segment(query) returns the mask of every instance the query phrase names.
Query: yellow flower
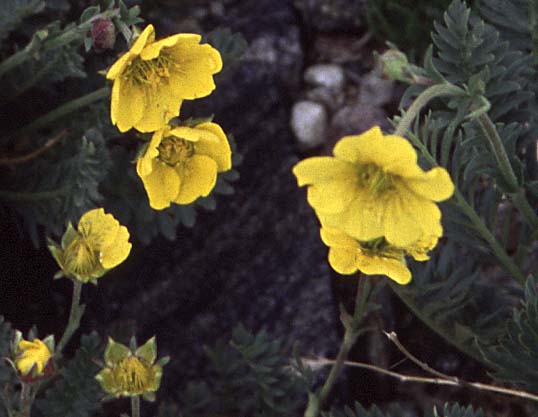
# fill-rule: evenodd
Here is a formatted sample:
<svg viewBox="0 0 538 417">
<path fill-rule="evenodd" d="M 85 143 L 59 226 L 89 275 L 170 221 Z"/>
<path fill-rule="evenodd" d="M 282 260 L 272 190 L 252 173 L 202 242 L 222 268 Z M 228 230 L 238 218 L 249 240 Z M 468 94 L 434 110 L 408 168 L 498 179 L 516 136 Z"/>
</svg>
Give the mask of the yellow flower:
<svg viewBox="0 0 538 417">
<path fill-rule="evenodd" d="M 34 339 L 33 341 L 22 340 L 18 343 L 15 355 L 15 366 L 22 376 L 27 376 L 33 369 L 36 374 L 32 376 L 42 375 L 52 355 L 51 349 L 42 341 L 38 339 Z"/>
<path fill-rule="evenodd" d="M 159 389 L 162 373 L 162 366 L 168 362 L 168 358 L 162 358 L 155 363 L 156 357 L 156 347 L 155 336 L 147 341 L 144 345 L 134 350 L 109 338 L 104 357 L 105 362 L 105 366 L 95 377 L 100 383 L 103 390 L 113 397 L 143 395 L 145 399 L 152 401 L 154 398 L 154 393 Z"/>
<path fill-rule="evenodd" d="M 219 52 L 208 44 L 200 45 L 201 36 L 196 34 L 176 34 L 155 42 L 155 33 L 152 25 L 148 25 L 125 54 L 116 61 L 107 72 L 107 78 L 114 81 L 111 98 L 111 120 L 122 133 L 133 127 L 142 132 L 151 132 L 160 129 L 173 117 L 178 116 L 182 99 L 195 99 L 209 95 L 216 88 L 212 77 L 222 69 L 222 61 Z"/>
<path fill-rule="evenodd" d="M 369 241 L 383 236 L 391 244 L 398 247 L 407 247 L 428 236 L 442 236 L 441 213 L 436 203 L 450 198 L 455 188 L 445 168 L 437 167 L 425 172 L 418 166 L 416 152 L 410 143 L 402 137 L 391 135 L 383 136 L 379 127 L 375 127 L 360 135 L 343 137 L 336 145 L 333 152 L 335 157 L 313 157 L 299 162 L 293 169 L 300 186 L 308 185 L 307 196 L 309 203 L 316 211 L 322 225 L 340 229 L 360 241 Z"/>
<path fill-rule="evenodd" d="M 171 203 L 184 204 L 192 203 L 199 197 L 208 195 L 215 186 L 217 173 L 226 171 L 231 168 L 231 150 L 225 134 L 217 123 L 205 122 L 192 127 L 183 126 L 173 127 L 167 126 L 155 132 L 146 150 L 137 162 L 137 172 L 142 180 L 148 195 L 150 206 L 155 209 L 160 210 L 169 207 Z"/>
<path fill-rule="evenodd" d="M 83 282 L 92 282 L 96 284 L 96 280 L 108 271 L 123 262 L 129 254 L 132 246 L 129 240 L 129 233 L 126 227 L 121 225 L 111 214 L 105 214 L 103 208 L 89 210 L 80 218 L 77 231 L 70 223 L 61 241 L 61 247 L 51 241 L 49 248 L 65 275 Z"/>
<path fill-rule="evenodd" d="M 436 246 L 438 238 L 434 237 L 424 240 L 410 248 L 399 248 L 390 244 L 383 238 L 379 238 L 366 242 L 360 242 L 340 230 L 322 226 L 320 233 L 322 240 L 329 248 L 329 263 L 336 272 L 345 275 L 353 274 L 358 270 L 367 275 L 385 275 L 402 285 L 411 282 L 411 273 L 407 267 L 404 255 L 411 255 L 417 260 L 423 261 L 429 259 L 427 252 Z"/>
</svg>

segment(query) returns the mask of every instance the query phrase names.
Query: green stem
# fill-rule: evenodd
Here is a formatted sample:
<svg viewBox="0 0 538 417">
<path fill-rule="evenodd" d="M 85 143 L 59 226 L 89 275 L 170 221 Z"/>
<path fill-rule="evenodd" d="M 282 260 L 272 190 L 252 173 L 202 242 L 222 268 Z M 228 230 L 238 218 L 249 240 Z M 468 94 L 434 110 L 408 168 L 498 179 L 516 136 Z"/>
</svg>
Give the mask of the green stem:
<svg viewBox="0 0 538 417">
<path fill-rule="evenodd" d="M 391 281 L 388 283 L 393 291 L 411 311 L 416 317 L 432 330 L 440 336 L 447 342 L 466 354 L 483 364 L 488 365 L 478 352 L 471 349 L 470 344 L 466 345 L 458 342 L 454 337 L 448 335 L 448 332 L 443 329 L 429 317 L 420 310 L 413 301 L 411 296 L 406 293 L 404 287 Z"/>
<path fill-rule="evenodd" d="M 517 178 L 513 170 L 509 159 L 501 139 L 495 126 L 487 114 L 484 113 L 477 118 L 479 124 L 489 143 L 502 175 L 505 181 L 509 186 L 512 192 L 516 192 L 519 187 Z"/>
<path fill-rule="evenodd" d="M 132 396 L 131 399 L 131 417 L 140 417 L 140 397 L 138 396 Z"/>
<path fill-rule="evenodd" d="M 77 280 L 73 279 L 73 283 L 74 283 L 72 300 L 68 323 L 64 332 L 61 339 L 56 348 L 56 355 L 61 356 L 62 351 L 74 333 L 79 327 L 81 318 L 84 310 L 84 307 L 80 305 L 80 301 L 82 285 L 82 282 Z"/>
<path fill-rule="evenodd" d="M 525 190 L 519 187 L 519 183 L 511 164 L 502 141 L 494 124 L 486 113 L 478 117 L 478 122 L 489 143 L 498 165 L 504 180 L 512 191 L 509 195 L 514 204 L 529 224 L 534 230 L 538 229 L 538 216 L 528 201 L 525 195 Z"/>
<path fill-rule="evenodd" d="M 532 55 L 535 66 L 538 62 L 538 1 L 534 0 L 529 0 L 529 26 L 531 34 L 532 46 Z"/>
<path fill-rule="evenodd" d="M 15 53 L 5 60 L 0 63 L 0 78 L 7 72 L 22 64 L 33 57 L 36 52 L 46 52 L 70 43 L 77 40 L 82 40 L 86 34 L 92 27 L 94 21 L 98 19 L 109 19 L 118 15 L 120 11 L 117 9 L 110 9 L 93 17 L 89 20 L 76 26 L 53 38 L 49 39 L 45 39 L 41 45 L 38 45 L 32 41 L 23 49 Z"/>
<path fill-rule="evenodd" d="M 473 224 L 477 231 L 488 244 L 490 248 L 499 261 L 511 276 L 516 279 L 520 283 L 524 285 L 525 281 L 525 275 L 521 270 L 514 262 L 497 240 L 493 234 L 487 227 L 471 205 L 467 201 L 455 185 L 454 197 L 460 209 Z M 414 145 L 417 146 L 427 161 L 433 166 L 438 166 L 437 162 L 429 152 L 427 148 L 414 135 L 410 135 Z"/>
<path fill-rule="evenodd" d="M 514 262 L 511 257 L 507 254 L 505 250 L 499 243 L 493 234 L 487 227 L 473 208 L 466 200 L 458 189 L 455 189 L 454 196 L 460 208 L 473 224 L 476 229 L 482 237 L 488 244 L 494 254 L 511 276 L 513 278 L 517 280 L 520 284 L 525 285 L 526 279 L 524 274 L 518 266 Z"/>
<path fill-rule="evenodd" d="M 33 202 L 61 197 L 65 195 L 69 191 L 70 187 L 63 187 L 58 189 L 48 191 L 34 192 L 36 193 L 28 192 L 20 192 L 5 190 L 0 190 L 0 199 L 4 199 L 9 200 L 25 202 Z"/>
<path fill-rule="evenodd" d="M 12 134 L 14 136 L 41 128 L 48 125 L 57 120 L 81 108 L 85 107 L 110 95 L 110 88 L 107 86 L 70 101 L 60 106 L 43 116 L 35 120 Z"/>
<path fill-rule="evenodd" d="M 30 384 L 22 382 L 21 393 L 21 416 L 24 417 L 30 417 L 31 412 L 32 400 L 33 396 L 32 395 L 32 388 Z"/>
<path fill-rule="evenodd" d="M 464 95 L 465 91 L 460 88 L 450 84 L 436 84 L 426 89 L 416 98 L 400 120 L 394 134 L 400 136 L 404 136 L 409 129 L 413 121 L 420 113 L 420 112 L 425 105 L 434 98 L 444 96 Z"/>
<path fill-rule="evenodd" d="M 303 417 L 318 417 L 321 407 L 327 398 L 343 368 L 348 357 L 350 351 L 361 332 L 360 325 L 367 309 L 368 298 L 370 293 L 370 285 L 368 280 L 359 278 L 354 312 L 352 317 L 347 316 L 347 312 L 342 314 L 342 320 L 345 330 L 345 334 L 336 359 L 325 382 L 322 387 L 319 395 L 309 393 L 309 401 Z"/>
</svg>

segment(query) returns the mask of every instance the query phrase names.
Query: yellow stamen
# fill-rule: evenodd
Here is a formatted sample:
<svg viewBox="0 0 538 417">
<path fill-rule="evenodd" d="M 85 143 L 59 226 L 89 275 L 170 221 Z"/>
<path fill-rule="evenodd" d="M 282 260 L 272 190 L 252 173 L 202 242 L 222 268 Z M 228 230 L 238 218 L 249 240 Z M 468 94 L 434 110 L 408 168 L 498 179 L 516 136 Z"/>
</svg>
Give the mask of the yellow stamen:
<svg viewBox="0 0 538 417">
<path fill-rule="evenodd" d="M 167 79 L 170 75 L 169 69 L 173 62 L 167 54 L 162 52 L 159 56 L 151 60 L 144 60 L 139 57 L 134 58 L 125 71 L 123 78 L 136 84 L 143 84 L 155 87 L 164 79 Z"/>
<path fill-rule="evenodd" d="M 184 162 L 194 155 L 194 147 L 193 143 L 176 137 L 171 136 L 164 139 L 163 140 L 158 147 L 159 153 L 159 159 L 163 162 L 171 166 L 175 166 L 179 163 Z"/>
<path fill-rule="evenodd" d="M 115 385 L 120 391 L 132 394 L 143 393 L 150 384 L 151 382 L 151 369 L 148 365 L 143 364 L 141 360 L 134 356 L 130 356 L 119 363 L 115 369 L 113 370 L 114 374 Z"/>
</svg>

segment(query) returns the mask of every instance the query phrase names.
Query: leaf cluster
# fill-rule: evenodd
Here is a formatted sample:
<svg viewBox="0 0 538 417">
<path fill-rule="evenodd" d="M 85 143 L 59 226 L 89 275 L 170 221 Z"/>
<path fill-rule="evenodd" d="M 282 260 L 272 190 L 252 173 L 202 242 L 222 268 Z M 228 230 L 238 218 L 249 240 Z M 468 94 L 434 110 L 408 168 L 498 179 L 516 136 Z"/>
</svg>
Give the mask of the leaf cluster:
<svg viewBox="0 0 538 417">
<path fill-rule="evenodd" d="M 198 417 L 211 415 L 215 413 L 229 415 L 246 415 L 256 417 L 276 417 L 296 414 L 304 402 L 309 382 L 292 367 L 289 358 L 283 350 L 281 340 L 271 340 L 264 330 L 253 334 L 240 325 L 234 329 L 229 345 L 219 341 L 214 348 L 205 348 L 214 370 L 212 376 L 203 382 L 191 383 L 181 397 L 180 407 L 183 417 Z M 175 407 L 168 406 L 162 408 L 159 417 L 171 416 Z"/>
<path fill-rule="evenodd" d="M 364 408 L 362 405 L 356 402 L 353 408 L 347 406 L 342 410 L 333 410 L 329 413 L 322 413 L 322 417 L 399 417 L 404 415 L 402 408 L 396 404 L 389 406 L 387 410 L 383 411 L 376 406 L 373 406 L 369 409 Z M 458 404 L 445 404 L 441 412 L 435 406 L 433 410 L 429 410 L 424 413 L 424 417 L 486 417 L 482 411 L 483 410 L 474 410 L 472 406 L 464 407 Z"/>
<path fill-rule="evenodd" d="M 52 386 L 45 391 L 44 397 L 38 400 L 36 406 L 42 416 L 83 417 L 89 417 L 95 414 L 100 408 L 100 401 L 104 395 L 95 377 L 99 369 L 94 360 L 101 356 L 102 350 L 100 337 L 95 333 L 81 336 L 80 347 L 74 357 L 60 371 L 59 379 L 54 382 Z"/>
<path fill-rule="evenodd" d="M 482 353 L 494 370 L 493 375 L 496 379 L 518 385 L 533 392 L 538 392 L 538 281 L 536 277 L 530 276 L 527 281 L 524 293 L 524 300 L 522 308 L 513 312 L 512 319 L 508 321 L 506 335 L 498 341 L 496 345 L 489 348 L 482 346 Z"/>
</svg>

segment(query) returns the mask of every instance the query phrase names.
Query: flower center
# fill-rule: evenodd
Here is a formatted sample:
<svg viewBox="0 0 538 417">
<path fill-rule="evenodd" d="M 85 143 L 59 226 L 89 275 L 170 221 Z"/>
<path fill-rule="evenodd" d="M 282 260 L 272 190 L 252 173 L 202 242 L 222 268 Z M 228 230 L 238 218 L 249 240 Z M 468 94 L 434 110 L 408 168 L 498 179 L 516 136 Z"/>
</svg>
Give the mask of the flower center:
<svg viewBox="0 0 538 417">
<path fill-rule="evenodd" d="M 384 237 L 380 237 L 369 241 L 359 241 L 362 250 L 371 256 L 380 256 L 386 258 L 392 258 L 397 260 L 401 260 L 404 256 L 404 250 L 397 247 L 393 246 L 386 241 Z"/>
<path fill-rule="evenodd" d="M 116 387 L 123 392 L 134 395 L 138 395 L 145 392 L 151 381 L 151 376 L 150 367 L 142 363 L 139 359 L 134 356 L 130 356 L 119 363 L 113 370 Z"/>
<path fill-rule="evenodd" d="M 162 140 L 158 147 L 159 155 L 159 159 L 166 164 L 171 166 L 175 166 L 179 163 L 183 162 L 193 156 L 194 152 L 194 145 L 192 142 L 172 136 L 171 137 L 167 137 Z"/>
<path fill-rule="evenodd" d="M 134 58 L 125 71 L 125 78 L 137 84 L 147 85 L 155 87 L 160 83 L 163 78 L 168 78 L 170 74 L 169 70 L 172 63 L 170 57 L 165 53 L 161 52 L 159 56 L 150 60 L 144 60 L 139 57 Z"/>
<path fill-rule="evenodd" d="M 89 277 L 100 268 L 99 255 L 98 251 L 94 250 L 86 238 L 80 235 L 79 237 L 75 238 L 66 249 L 64 253 L 64 259 L 65 267 L 68 272 L 76 274 L 83 277 Z"/>
<path fill-rule="evenodd" d="M 358 171 L 359 185 L 368 189 L 375 195 L 382 194 L 388 190 L 394 188 L 394 177 L 391 175 L 386 173 L 378 166 L 374 164 L 368 164 L 364 165 L 360 165 Z"/>
</svg>

